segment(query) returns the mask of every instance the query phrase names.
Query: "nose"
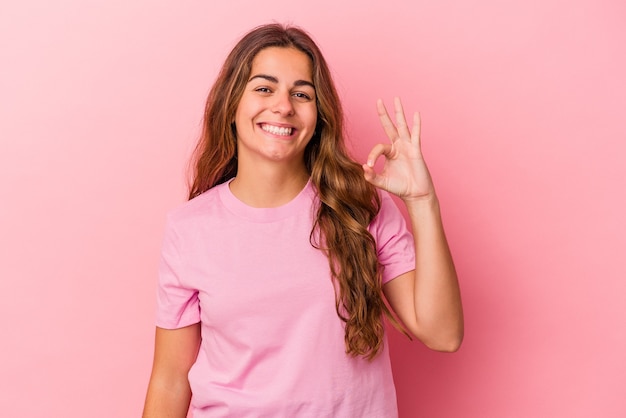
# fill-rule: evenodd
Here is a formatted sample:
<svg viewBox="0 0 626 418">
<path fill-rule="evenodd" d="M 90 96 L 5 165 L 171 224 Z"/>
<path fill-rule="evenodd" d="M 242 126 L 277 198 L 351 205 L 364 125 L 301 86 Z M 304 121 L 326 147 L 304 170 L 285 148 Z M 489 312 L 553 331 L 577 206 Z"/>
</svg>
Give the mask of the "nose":
<svg viewBox="0 0 626 418">
<path fill-rule="evenodd" d="M 274 97 L 274 101 L 272 105 L 272 111 L 283 116 L 291 116 L 294 112 L 294 108 L 291 99 L 291 94 L 288 92 L 276 93 Z"/>
</svg>

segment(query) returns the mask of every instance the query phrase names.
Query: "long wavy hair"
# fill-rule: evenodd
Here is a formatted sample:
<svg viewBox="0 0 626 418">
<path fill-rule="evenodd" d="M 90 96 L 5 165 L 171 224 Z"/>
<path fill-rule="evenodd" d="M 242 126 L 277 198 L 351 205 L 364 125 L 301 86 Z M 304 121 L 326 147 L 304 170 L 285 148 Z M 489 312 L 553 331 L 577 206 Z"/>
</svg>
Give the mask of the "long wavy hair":
<svg viewBox="0 0 626 418">
<path fill-rule="evenodd" d="M 251 71 L 253 59 L 262 50 L 269 47 L 295 48 L 305 53 L 312 61 L 317 110 L 317 127 L 305 150 L 304 162 L 320 201 L 310 237 L 310 243 L 328 256 L 331 274 L 335 280 L 335 303 L 338 316 L 345 322 L 345 336 L 346 352 L 352 356 L 362 356 L 371 360 L 381 351 L 384 335 L 383 315 L 387 316 L 392 324 L 404 330 L 390 312 L 384 300 L 381 279 L 382 267 L 378 261 L 375 241 L 367 228 L 379 211 L 380 198 L 375 188 L 364 179 L 361 166 L 350 158 L 344 143 L 343 111 L 328 66 L 320 50 L 308 34 L 298 27 L 269 24 L 254 28 L 238 42 L 228 56 L 208 96 L 205 109 L 202 133 L 192 158 L 193 178 L 190 186 L 189 199 L 196 197 L 209 189 L 234 177 L 237 173 L 237 143 L 233 120 Z"/>
</svg>

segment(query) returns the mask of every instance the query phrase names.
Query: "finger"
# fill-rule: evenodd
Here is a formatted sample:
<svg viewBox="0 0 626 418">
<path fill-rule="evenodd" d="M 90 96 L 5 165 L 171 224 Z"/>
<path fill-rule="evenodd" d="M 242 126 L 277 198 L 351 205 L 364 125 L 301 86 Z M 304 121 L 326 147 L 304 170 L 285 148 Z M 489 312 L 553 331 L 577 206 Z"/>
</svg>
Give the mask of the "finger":
<svg viewBox="0 0 626 418">
<path fill-rule="evenodd" d="M 367 160 L 367 166 L 372 167 L 374 166 L 379 157 L 383 155 L 388 158 L 392 151 L 392 144 L 376 144 L 372 149 L 368 155 Z"/>
<path fill-rule="evenodd" d="M 396 121 L 397 130 L 400 137 L 408 138 L 410 137 L 410 133 L 406 119 L 401 101 L 399 97 L 394 97 L 394 105 Z"/>
<path fill-rule="evenodd" d="M 381 124 L 388 138 L 393 142 L 398 139 L 399 135 L 397 130 L 395 126 L 390 118 L 382 100 L 378 98 L 377 103 L 377 109 Z"/>
<path fill-rule="evenodd" d="M 415 112 L 413 118 L 413 126 L 411 132 L 411 143 L 419 147 L 421 146 L 420 140 L 421 136 L 421 117 L 419 112 Z"/>
</svg>

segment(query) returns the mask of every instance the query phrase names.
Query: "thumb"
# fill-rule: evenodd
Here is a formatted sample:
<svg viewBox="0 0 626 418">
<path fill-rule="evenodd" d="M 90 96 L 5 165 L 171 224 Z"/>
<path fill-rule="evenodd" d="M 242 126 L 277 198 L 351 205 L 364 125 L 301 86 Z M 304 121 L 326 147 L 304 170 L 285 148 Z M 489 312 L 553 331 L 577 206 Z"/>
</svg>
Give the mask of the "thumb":
<svg viewBox="0 0 626 418">
<path fill-rule="evenodd" d="M 364 175 L 365 180 L 377 187 L 382 188 L 384 184 L 384 178 L 376 173 L 372 167 L 367 164 L 363 164 L 362 167 L 363 167 Z"/>
</svg>

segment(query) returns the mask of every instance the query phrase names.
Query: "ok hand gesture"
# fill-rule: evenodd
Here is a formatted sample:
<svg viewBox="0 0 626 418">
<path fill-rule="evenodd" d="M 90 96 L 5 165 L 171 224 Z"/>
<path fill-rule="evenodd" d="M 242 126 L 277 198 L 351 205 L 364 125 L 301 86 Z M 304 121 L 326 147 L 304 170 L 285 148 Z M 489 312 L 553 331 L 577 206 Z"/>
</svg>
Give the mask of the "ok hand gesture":
<svg viewBox="0 0 626 418">
<path fill-rule="evenodd" d="M 421 152 L 420 139 L 420 117 L 418 112 L 413 115 L 413 127 L 409 130 L 400 99 L 396 97 L 394 103 L 396 125 L 391 119 L 382 101 L 378 99 L 377 106 L 378 112 L 382 126 L 391 143 L 378 143 L 369 153 L 367 163 L 363 165 L 365 179 L 374 185 L 396 195 L 405 201 L 420 200 L 428 200 L 435 197 L 434 186 Z M 384 167 L 381 173 L 376 173 L 373 168 L 376 161 L 382 155 L 385 159 Z"/>
</svg>

